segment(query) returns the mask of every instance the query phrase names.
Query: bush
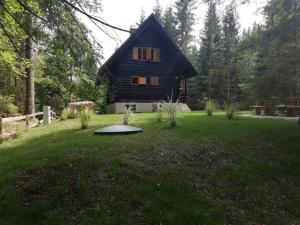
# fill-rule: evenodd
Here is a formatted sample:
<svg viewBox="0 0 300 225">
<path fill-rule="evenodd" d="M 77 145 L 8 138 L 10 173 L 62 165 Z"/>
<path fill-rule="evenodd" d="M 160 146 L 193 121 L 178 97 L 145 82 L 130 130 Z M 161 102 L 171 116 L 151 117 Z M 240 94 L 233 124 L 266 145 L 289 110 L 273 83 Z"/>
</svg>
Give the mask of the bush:
<svg viewBox="0 0 300 225">
<path fill-rule="evenodd" d="M 133 115 L 134 115 L 132 110 L 132 106 L 124 106 L 122 110 L 122 122 L 124 125 L 128 125 L 129 122 L 131 117 L 133 117 Z"/>
<path fill-rule="evenodd" d="M 209 99 L 207 99 L 205 105 L 205 109 L 208 116 L 212 116 L 215 109 L 215 104 L 213 100 Z"/>
<path fill-rule="evenodd" d="M 79 113 L 77 113 L 77 110 L 75 110 L 71 111 L 69 107 L 68 108 L 64 108 L 61 113 L 61 120 L 64 120 L 73 119 L 77 118 Z"/>
<path fill-rule="evenodd" d="M 68 108 L 64 108 L 61 113 L 61 120 L 65 120 L 69 119 L 69 114 L 70 112 Z"/>
<path fill-rule="evenodd" d="M 236 118 L 237 114 L 237 107 L 235 105 L 231 104 L 227 104 L 226 106 L 225 104 L 225 109 L 227 117 L 229 120 L 234 119 Z"/>
<path fill-rule="evenodd" d="M 163 106 L 163 111 L 166 112 L 168 120 L 169 120 L 169 126 L 172 127 L 176 127 L 177 125 L 177 115 L 179 103 L 179 101 L 177 98 L 176 102 L 173 102 L 172 99 L 171 97 L 168 101 L 169 102 L 163 102 L 162 108 Z"/>
<path fill-rule="evenodd" d="M 84 109 L 79 112 L 79 116 L 81 124 L 81 129 L 87 129 L 89 125 L 89 122 L 91 118 L 91 112 L 90 110 L 86 108 L 87 109 Z"/>
<path fill-rule="evenodd" d="M 13 99 L 12 97 L 8 97 L 0 96 L 0 117 L 6 118 L 4 117 L 10 117 L 18 115 L 18 107 L 13 104 Z"/>
</svg>

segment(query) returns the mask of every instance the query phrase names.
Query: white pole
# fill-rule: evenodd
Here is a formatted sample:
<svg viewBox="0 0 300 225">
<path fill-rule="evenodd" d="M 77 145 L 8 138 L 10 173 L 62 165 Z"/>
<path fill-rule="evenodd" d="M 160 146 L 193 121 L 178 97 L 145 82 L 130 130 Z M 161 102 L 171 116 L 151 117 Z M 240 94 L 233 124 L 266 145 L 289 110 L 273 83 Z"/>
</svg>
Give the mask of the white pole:
<svg viewBox="0 0 300 225">
<path fill-rule="evenodd" d="M 49 125 L 51 122 L 51 111 L 50 106 L 43 106 L 43 124 L 45 125 Z"/>
</svg>

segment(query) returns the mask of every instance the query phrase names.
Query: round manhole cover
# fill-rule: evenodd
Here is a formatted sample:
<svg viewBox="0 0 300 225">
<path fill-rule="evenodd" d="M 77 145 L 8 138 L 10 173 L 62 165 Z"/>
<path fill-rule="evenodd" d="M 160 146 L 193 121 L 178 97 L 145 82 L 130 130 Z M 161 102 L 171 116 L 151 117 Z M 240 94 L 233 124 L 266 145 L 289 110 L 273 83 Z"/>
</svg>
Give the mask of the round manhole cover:
<svg viewBox="0 0 300 225">
<path fill-rule="evenodd" d="M 141 132 L 144 131 L 140 128 L 128 125 L 111 125 L 113 126 L 108 126 L 97 130 L 96 129 L 95 134 L 100 134 L 98 135 L 105 134 L 129 134 Z"/>
</svg>

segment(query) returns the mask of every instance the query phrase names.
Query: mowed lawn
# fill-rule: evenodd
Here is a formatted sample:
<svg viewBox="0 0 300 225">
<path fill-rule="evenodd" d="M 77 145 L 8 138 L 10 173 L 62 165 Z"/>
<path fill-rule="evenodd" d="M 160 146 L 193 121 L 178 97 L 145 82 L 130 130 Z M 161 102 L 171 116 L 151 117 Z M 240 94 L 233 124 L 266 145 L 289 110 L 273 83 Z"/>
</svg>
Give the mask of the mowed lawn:
<svg viewBox="0 0 300 225">
<path fill-rule="evenodd" d="M 112 224 L 165 225 L 182 224 L 187 225 L 202 224 L 235 224 L 239 225 L 256 224 L 300 224 L 300 126 L 294 121 L 249 119 L 243 118 L 232 121 L 226 119 L 224 113 L 219 113 L 212 117 L 208 117 L 202 112 L 180 113 L 177 128 L 169 129 L 166 122 L 156 123 L 155 114 L 135 114 L 132 124 L 143 128 L 145 132 L 133 135 L 99 136 L 93 135 L 94 129 L 107 125 L 120 123 L 120 115 L 100 115 L 94 117 L 88 130 L 80 130 L 78 120 L 56 121 L 48 127 L 34 128 L 16 140 L 3 142 L 0 146 L 0 224 L 25 225 L 51 224 L 55 225 L 68 224 Z"/>
</svg>

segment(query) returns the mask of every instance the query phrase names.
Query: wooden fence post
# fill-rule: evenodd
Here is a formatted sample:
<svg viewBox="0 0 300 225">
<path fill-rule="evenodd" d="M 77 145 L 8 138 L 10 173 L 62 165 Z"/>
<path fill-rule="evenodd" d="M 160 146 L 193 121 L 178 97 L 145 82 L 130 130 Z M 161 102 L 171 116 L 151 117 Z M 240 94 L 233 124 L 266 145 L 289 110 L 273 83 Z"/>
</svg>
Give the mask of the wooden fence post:
<svg viewBox="0 0 300 225">
<path fill-rule="evenodd" d="M 51 122 L 51 111 L 50 106 L 43 106 L 43 124 L 45 125 L 49 125 Z"/>
</svg>

